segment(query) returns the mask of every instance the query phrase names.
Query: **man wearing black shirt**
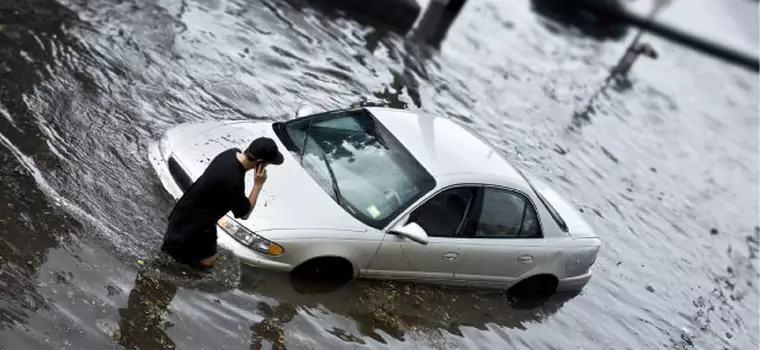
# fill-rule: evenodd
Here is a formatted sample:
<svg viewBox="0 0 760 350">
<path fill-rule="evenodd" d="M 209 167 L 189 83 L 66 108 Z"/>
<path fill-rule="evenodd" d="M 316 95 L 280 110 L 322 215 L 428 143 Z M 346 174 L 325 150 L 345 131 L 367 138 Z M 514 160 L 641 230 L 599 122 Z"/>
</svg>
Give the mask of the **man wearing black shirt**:
<svg viewBox="0 0 760 350">
<path fill-rule="evenodd" d="M 267 178 L 266 168 L 269 164 L 280 165 L 284 160 L 274 141 L 270 138 L 262 137 L 255 139 L 243 153 L 236 147 L 222 152 L 214 158 L 204 172 L 184 194 L 175 205 L 170 217 L 168 226 L 161 249 L 178 262 L 202 269 L 213 267 L 216 262 L 217 239 L 216 222 L 231 210 L 236 218 L 247 219 L 254 208 L 260 192 Z M 248 196 L 244 196 L 244 179 L 246 171 L 255 169 L 253 188 Z"/>
</svg>

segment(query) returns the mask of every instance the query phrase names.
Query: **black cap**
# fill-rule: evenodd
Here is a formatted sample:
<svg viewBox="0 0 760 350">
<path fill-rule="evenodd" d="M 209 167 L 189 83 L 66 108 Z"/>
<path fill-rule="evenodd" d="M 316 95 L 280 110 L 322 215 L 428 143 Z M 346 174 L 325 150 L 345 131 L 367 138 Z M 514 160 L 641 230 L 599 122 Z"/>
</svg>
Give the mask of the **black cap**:
<svg viewBox="0 0 760 350">
<path fill-rule="evenodd" d="M 283 155 L 279 152 L 278 147 L 274 141 L 270 138 L 265 137 L 261 137 L 252 141 L 245 151 L 246 156 L 250 158 L 254 158 L 271 164 L 278 165 L 282 164 L 284 161 Z"/>
</svg>

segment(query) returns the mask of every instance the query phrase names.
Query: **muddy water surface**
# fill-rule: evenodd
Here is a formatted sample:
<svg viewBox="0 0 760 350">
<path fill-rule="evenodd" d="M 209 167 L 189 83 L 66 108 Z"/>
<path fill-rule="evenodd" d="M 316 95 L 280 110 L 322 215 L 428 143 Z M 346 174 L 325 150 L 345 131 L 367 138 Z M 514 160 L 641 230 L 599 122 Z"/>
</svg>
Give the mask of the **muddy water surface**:
<svg viewBox="0 0 760 350">
<path fill-rule="evenodd" d="M 539 21 L 528 2 L 483 0 L 469 3 L 438 53 L 420 49 L 387 30 L 297 1 L 228 0 L 11 0 L 0 3 L 0 299 L 0 349 L 138 349 L 349 348 L 422 348 L 749 349 L 758 347 L 758 87 L 757 76 L 654 38 L 647 38 L 660 52 L 660 60 L 638 62 L 628 86 L 611 87 L 590 105 L 586 105 L 625 46 L 625 41 L 597 41 Z M 169 128 L 183 122 L 231 119 L 286 120 L 301 102 L 323 109 L 340 108 L 365 101 L 443 115 L 465 121 L 492 140 L 509 160 L 551 183 L 580 209 L 605 240 L 590 283 L 580 295 L 558 296 L 536 309 L 515 309 L 498 293 L 452 291 L 404 284 L 356 282 L 329 293 L 292 282 L 285 276 L 243 267 L 225 254 L 219 271 L 197 280 L 156 266 L 153 258 L 172 204 L 148 166 L 146 144 Z"/>
</svg>

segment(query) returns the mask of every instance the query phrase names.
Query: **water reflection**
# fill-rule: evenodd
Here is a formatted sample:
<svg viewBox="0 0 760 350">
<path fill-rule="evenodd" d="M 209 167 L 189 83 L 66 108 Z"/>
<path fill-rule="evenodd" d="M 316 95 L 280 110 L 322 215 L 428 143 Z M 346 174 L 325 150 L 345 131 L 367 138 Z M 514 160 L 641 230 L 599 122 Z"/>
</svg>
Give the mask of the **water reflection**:
<svg viewBox="0 0 760 350">
<path fill-rule="evenodd" d="M 35 114 L 25 99 L 25 95 L 33 91 L 40 83 L 54 74 L 54 69 L 60 64 L 67 64 L 60 59 L 69 55 L 78 47 L 77 42 L 66 33 L 64 29 L 78 23 L 77 14 L 53 0 L 40 0 L 28 1 L 12 0 L 0 2 L 0 81 L 3 81 L 3 88 L 0 88 L 0 104 L 14 117 L 0 118 L 0 133 L 24 153 L 34 155 L 36 161 L 44 167 L 55 168 L 60 161 L 42 137 L 45 133 L 31 116 Z"/>
<path fill-rule="evenodd" d="M 650 44 L 639 41 L 641 32 L 628 47 L 618 61 L 610 70 L 607 76 L 600 87 L 587 99 L 585 105 L 580 109 L 575 111 L 572 116 L 570 125 L 567 130 L 578 130 L 590 124 L 592 116 L 596 113 L 596 105 L 600 103 L 601 97 L 610 97 L 606 90 L 610 89 L 618 93 L 623 93 L 631 91 L 633 87 L 633 83 L 630 76 L 630 72 L 633 66 L 641 56 L 651 59 L 658 59 L 658 54 Z"/>
<path fill-rule="evenodd" d="M 393 32 L 400 34 L 406 33 L 410 26 L 409 19 L 413 14 L 406 14 L 403 16 L 385 16 L 379 12 L 377 17 L 370 14 L 379 10 L 377 5 L 353 1 L 315 0 L 285 0 L 288 4 L 298 11 L 303 11 L 306 9 L 311 9 L 319 11 L 321 15 L 321 20 L 328 21 L 333 21 L 345 19 L 349 19 L 368 27 L 377 28 L 384 31 Z M 400 17 L 407 18 L 405 21 Z"/>
<path fill-rule="evenodd" d="M 273 307 L 263 301 L 258 304 L 258 311 L 264 318 L 261 322 L 255 323 L 251 326 L 252 335 L 251 342 L 251 349 L 254 350 L 264 349 L 266 345 L 270 345 L 272 349 L 285 349 L 285 333 L 284 329 L 287 324 L 292 321 L 297 312 L 296 308 L 291 303 L 281 302 Z"/>
<path fill-rule="evenodd" d="M 176 263 L 167 255 L 157 252 L 156 256 L 139 267 L 125 307 L 119 308 L 118 312 L 119 316 L 118 327 L 113 337 L 116 342 L 128 349 L 174 349 L 175 344 L 166 332 L 172 325 L 170 318 L 171 311 L 169 307 L 180 289 L 187 289 L 212 294 L 217 294 L 232 290 L 239 284 L 239 262 L 229 250 L 219 249 L 217 267 L 209 272 L 200 272 Z"/>
<path fill-rule="evenodd" d="M 27 95 L 39 87 L 40 83 L 51 76 L 61 56 L 67 56 L 77 44 L 63 29 L 77 23 L 76 14 L 52 0 L 17 1 L 0 1 L 0 112 L 0 199 L 0 259 L 0 330 L 25 323 L 30 315 L 49 308 L 48 301 L 38 292 L 35 278 L 49 251 L 67 240 L 72 233 L 81 231 L 82 226 L 60 209 L 65 202 L 50 201 L 50 195 L 57 195 L 56 190 L 45 182 L 34 163 L 52 171 L 59 167 L 61 161 L 52 150 L 44 137 L 46 130 L 36 123 L 33 110 L 28 106 Z"/>
<path fill-rule="evenodd" d="M 374 96 L 382 101 L 385 101 L 384 105 L 388 107 L 402 109 L 408 109 L 408 104 L 401 99 L 405 91 L 408 97 L 409 96 L 416 107 L 421 109 L 422 103 L 419 93 L 419 82 L 408 66 L 408 60 L 405 60 L 405 68 L 401 73 L 393 70 L 390 71 L 393 77 L 392 82 L 381 91 L 372 92 Z M 388 90 L 390 86 L 392 90 Z"/>
<path fill-rule="evenodd" d="M 389 55 L 394 56 L 400 59 L 403 68 L 400 72 L 390 67 L 389 71 L 393 79 L 390 84 L 384 86 L 383 90 L 371 92 L 373 96 L 381 102 L 368 102 L 366 97 L 362 96 L 361 106 L 379 106 L 403 109 L 408 109 L 408 104 L 401 99 L 405 91 L 416 107 L 421 109 L 422 103 L 419 91 L 420 85 L 419 77 L 426 80 L 428 75 L 425 65 L 434 55 L 436 50 L 428 46 L 418 46 L 408 41 L 403 42 L 401 49 L 392 44 L 388 36 L 390 32 L 380 29 L 372 29 L 365 37 L 365 47 L 372 55 L 382 42 L 389 51 Z"/>
<path fill-rule="evenodd" d="M 382 29 L 373 28 L 364 35 L 364 39 L 365 43 L 364 47 L 370 54 L 374 54 L 379 47 L 380 43 L 384 43 L 388 46 L 390 46 L 386 39 L 389 36 L 390 32 L 386 30 Z"/>
<path fill-rule="evenodd" d="M 311 314 L 313 310 L 327 311 L 348 317 L 356 322 L 356 329 L 359 334 L 351 334 L 351 330 L 335 328 L 330 332 L 347 342 L 362 342 L 361 337 L 368 337 L 382 343 L 386 343 L 378 330 L 401 341 L 409 331 L 437 332 L 440 328 L 461 337 L 461 327 L 471 327 L 485 331 L 489 324 L 515 329 L 524 329 L 528 323 L 539 323 L 551 317 L 578 294 L 574 293 L 559 293 L 540 303 L 531 305 L 516 303 L 508 298 L 506 292 L 498 290 L 455 289 L 440 286 L 384 281 L 357 280 L 344 285 L 294 278 L 286 274 L 259 270 L 244 266 L 241 276 L 241 289 L 252 294 L 274 298 L 279 302 L 273 306 L 262 301 L 257 308 L 264 319 L 251 327 L 255 344 L 271 343 L 277 346 L 284 346 L 284 329 L 297 313 Z"/>
<path fill-rule="evenodd" d="M 549 20 L 542 21 L 545 27 L 552 32 L 559 33 L 564 32 L 563 27 L 573 29 L 578 31 L 584 35 L 597 40 L 613 40 L 618 41 L 624 39 L 629 30 L 628 26 L 613 19 L 605 18 L 582 7 L 577 5 L 575 1 L 565 0 L 531 0 L 531 9 L 536 13 Z M 600 0 L 615 9 L 623 9 L 622 1 L 618 0 Z"/>
<path fill-rule="evenodd" d="M 490 325 L 524 330 L 529 323 L 544 322 L 578 294 L 558 294 L 538 305 L 514 304 L 503 291 L 488 290 L 454 289 L 432 285 L 361 280 L 342 283 L 296 277 L 291 274 L 258 269 L 250 266 L 238 266 L 239 262 L 224 258 L 212 275 L 182 274 L 180 267 L 167 265 L 167 259 L 162 258 L 139 268 L 125 306 L 118 309 L 119 320 L 111 335 L 116 342 L 127 349 L 172 349 L 177 347 L 167 332 L 173 326 L 170 306 L 181 289 L 189 289 L 213 294 L 238 289 L 257 300 L 252 309 L 261 319 L 256 321 L 240 320 L 244 323 L 250 322 L 250 349 L 285 349 L 288 341 L 286 330 L 296 317 L 314 318 L 327 313 L 352 319 L 353 326 L 343 327 L 332 325 L 326 331 L 346 343 L 365 343 L 367 338 L 386 345 L 388 335 L 401 342 L 412 333 L 436 333 L 443 331 L 459 336 L 464 326 L 486 331 Z M 229 288 L 220 289 L 213 284 L 224 278 Z M 239 275 L 228 273 L 239 268 Z"/>
<path fill-rule="evenodd" d="M 167 317 L 169 306 L 176 295 L 178 288 L 174 282 L 158 273 L 150 273 L 148 269 L 139 269 L 135 281 L 134 286 L 130 292 L 126 308 L 119 308 L 119 333 L 115 340 L 127 349 L 175 349 L 175 344 L 166 333 L 166 329 L 170 326 Z"/>
<path fill-rule="evenodd" d="M 37 189 L 35 181 L 22 165 L 0 144 L 0 196 L 3 200 L 0 205 L 0 330 L 20 324 L 25 324 L 29 315 L 49 308 L 48 302 L 37 290 L 37 286 L 34 282 L 40 267 L 45 261 L 47 251 L 55 248 L 73 232 L 82 228 L 74 221 L 60 213 L 57 207 L 49 203 L 43 193 Z"/>
<path fill-rule="evenodd" d="M 455 333 L 469 323 L 490 330 L 456 339 L 493 348 L 514 340 L 534 349 L 569 343 L 588 348 L 662 348 L 693 317 L 699 334 L 684 345 L 699 348 L 757 348 L 757 285 L 734 292 L 729 284 L 757 283 L 756 275 L 741 275 L 737 265 L 718 282 L 709 270 L 728 261 L 723 244 L 737 244 L 734 236 L 704 242 L 704 226 L 755 227 L 757 139 L 757 104 L 755 79 L 665 44 L 666 58 L 638 81 L 635 93 L 599 103 L 610 116 L 633 116 L 637 118 L 606 118 L 583 136 L 559 141 L 574 152 L 556 158 L 549 148 L 567 122 L 577 95 L 584 105 L 588 78 L 605 70 L 622 45 L 571 45 L 535 29 L 533 16 L 510 10 L 523 2 L 471 1 L 459 21 L 463 30 L 448 38 L 451 47 L 442 54 L 418 55 L 396 33 L 295 8 L 282 1 L 178 1 L 126 0 L 122 2 L 91 0 L 0 1 L 0 136 L 4 137 L 0 153 L 0 283 L 0 347 L 27 348 L 15 339 L 51 337 L 48 348 L 65 348 L 64 342 L 78 339 L 90 348 L 109 347 L 109 340 L 86 332 L 45 334 L 52 328 L 41 318 L 56 318 L 56 324 L 87 330 L 89 309 L 79 302 L 72 306 L 67 295 L 46 294 L 36 275 L 49 250 L 81 229 L 60 204 L 68 197 L 97 218 L 100 229 L 87 237 L 108 240 L 97 256 L 118 256 L 114 251 L 142 252 L 160 242 L 160 224 L 171 207 L 145 161 L 145 143 L 172 125 L 186 121 L 213 120 L 279 113 L 306 99 L 322 110 L 367 99 L 442 115 L 472 115 L 471 125 L 509 152 L 508 156 L 554 182 L 581 206 L 595 209 L 584 214 L 610 238 L 595 271 L 600 277 L 586 289 L 587 297 L 573 299 L 572 311 L 555 315 L 551 327 L 530 327 L 531 322 L 543 322 L 561 307 L 548 303 L 536 309 L 515 310 L 501 294 L 475 295 L 409 285 L 376 283 L 359 281 L 323 294 L 307 294 L 284 276 L 265 278 L 261 286 L 223 295 L 225 307 L 242 299 L 254 301 L 245 310 L 258 309 L 270 326 L 256 326 L 243 338 L 261 339 L 262 348 L 277 343 L 281 330 L 319 344 L 337 337 L 351 346 L 359 343 L 414 333 L 415 327 L 437 333 L 437 326 Z M 209 323 L 188 318 L 174 328 L 140 317 L 134 302 L 122 308 L 124 318 L 157 326 L 178 344 Z M 133 300 L 145 299 L 160 309 L 165 300 L 142 292 L 161 283 L 137 280 Z M 498 9 L 516 24 L 506 39 L 486 14 Z M 84 288 L 108 273 L 98 272 L 73 279 L 67 289 Z M 337 320 L 317 312 L 323 305 L 354 320 Z M 526 332 L 494 332 L 490 322 L 517 329 L 534 328 Z M 212 331 L 194 338 L 198 342 L 218 342 Z M 105 312 L 115 320 L 119 305 L 104 303 Z M 619 155 L 611 165 L 596 145 Z M 197 313 L 197 303 L 184 303 L 180 312 Z M 119 271 L 130 270 L 133 259 L 123 259 Z M 425 346 L 427 340 L 407 339 L 411 346 Z M 219 324 L 219 330 L 235 332 L 234 324 Z M 650 283 L 656 292 L 634 293 Z M 311 316 L 314 323 L 305 329 L 300 321 Z M 53 186 L 34 178 L 41 171 Z M 76 16 L 87 22 L 89 29 L 78 26 Z M 648 265 L 656 259 L 665 259 L 658 267 Z M 726 332 L 734 337 L 729 341 L 720 340 Z M 564 34 L 568 25 L 555 25 Z M 24 153 L 8 153 L 15 146 Z"/>
</svg>

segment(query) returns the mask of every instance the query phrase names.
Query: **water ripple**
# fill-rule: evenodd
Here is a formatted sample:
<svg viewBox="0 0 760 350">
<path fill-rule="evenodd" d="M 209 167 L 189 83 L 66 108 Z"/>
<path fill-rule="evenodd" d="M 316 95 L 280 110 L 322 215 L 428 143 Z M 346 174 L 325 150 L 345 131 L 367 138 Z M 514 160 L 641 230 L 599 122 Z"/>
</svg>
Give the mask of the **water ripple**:
<svg viewBox="0 0 760 350">
<path fill-rule="evenodd" d="M 14 58 L 0 63 L 0 179 L 9 199 L 0 221 L 0 286 L 27 291 L 19 296 L 0 292 L 0 348 L 98 348 L 114 343 L 127 347 L 244 348 L 258 343 L 320 348 L 564 348 L 568 343 L 583 348 L 756 348 L 757 294 L 758 126 L 757 78 L 652 37 L 647 39 L 661 51 L 661 60 L 637 62 L 629 89 L 610 89 L 596 96 L 589 113 L 577 114 L 600 87 L 608 68 L 625 47 L 623 42 L 606 42 L 548 29 L 525 4 L 491 1 L 468 3 L 439 52 L 415 46 L 397 34 L 298 0 L 186 0 L 62 1 L 38 0 L 17 14 L 24 26 L 7 23 L 0 32 L 0 55 Z M 324 110 L 359 103 L 375 102 L 445 116 L 468 123 L 494 143 L 505 156 L 553 185 L 577 206 L 605 240 L 592 281 L 581 295 L 557 300 L 534 310 L 515 310 L 499 295 L 485 295 L 398 284 L 356 282 L 330 293 L 306 294 L 283 275 L 236 269 L 233 260 L 225 263 L 228 272 L 197 283 L 145 273 L 158 245 L 171 203 L 153 177 L 145 156 L 146 144 L 172 126 L 182 122 L 220 119 L 285 120 L 303 102 Z M 76 223 L 52 221 L 48 214 L 73 217 Z M 35 203 L 48 201 L 57 205 L 41 212 Z M 58 335 L 44 334 L 48 329 L 62 329 Z"/>
</svg>

